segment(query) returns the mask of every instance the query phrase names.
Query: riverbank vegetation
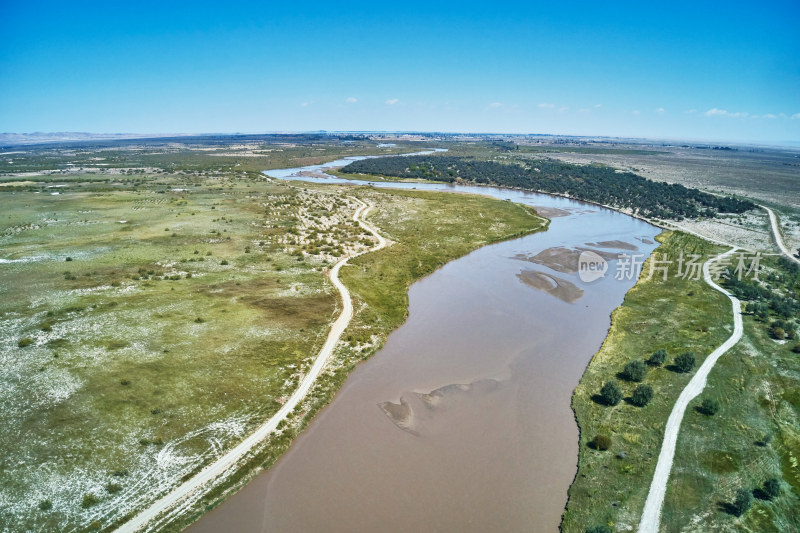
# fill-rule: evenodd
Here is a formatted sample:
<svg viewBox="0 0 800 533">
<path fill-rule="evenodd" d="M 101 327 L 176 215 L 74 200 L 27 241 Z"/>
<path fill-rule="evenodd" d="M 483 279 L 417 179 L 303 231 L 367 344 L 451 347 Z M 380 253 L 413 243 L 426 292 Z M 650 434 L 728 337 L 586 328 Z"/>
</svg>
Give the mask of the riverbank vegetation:
<svg viewBox="0 0 800 533">
<path fill-rule="evenodd" d="M 771 338 L 768 325 L 774 317 L 768 302 L 773 295 L 797 296 L 795 269 L 783 260 L 765 257 L 759 285 L 747 277 L 741 284 L 734 275 L 722 283 L 744 295 L 743 286 L 755 285 L 765 290 L 751 292 L 764 297 L 769 316 L 745 313 L 745 336 L 712 368 L 705 391 L 694 400 L 684 415 L 662 515 L 662 523 L 668 531 L 786 531 L 799 529 L 796 513 L 800 483 L 798 426 L 800 409 L 795 392 L 800 373 L 800 364 L 792 342 Z M 593 359 L 574 394 L 573 406 L 581 431 L 579 469 L 571 489 L 562 527 L 565 532 L 580 532 L 602 525 L 618 531 L 637 526 L 656 464 L 666 422 L 677 397 L 703 359 L 730 335 L 732 318 L 728 299 L 701 280 L 641 279 L 613 315 L 609 337 Z M 722 250 L 699 239 L 678 232 L 662 234 L 655 256 L 699 253 L 705 260 Z M 610 382 L 620 388 L 633 386 L 631 361 L 646 360 L 647 370 L 642 384 L 653 389 L 646 403 L 638 384 L 629 397 L 612 408 L 605 400 L 603 385 Z M 595 445 L 598 434 L 610 440 L 606 452 Z M 752 309 L 757 301 L 744 299 L 743 305 Z"/>
<path fill-rule="evenodd" d="M 740 213 L 757 207 L 752 202 L 731 197 L 720 197 L 681 185 L 652 181 L 628 171 L 623 171 L 602 165 L 577 165 L 550 159 L 540 159 L 524 162 L 504 163 L 437 155 L 433 156 L 386 157 L 367 159 L 351 163 L 342 169 L 342 173 L 378 175 L 449 182 L 464 182 L 520 188 L 561 195 L 610 206 L 646 217 L 679 219 L 703 216 L 712 217 L 721 212 Z"/>
<path fill-rule="evenodd" d="M 700 279 L 677 277 L 673 271 L 665 280 L 657 274 L 648 280 L 646 275 L 653 257 L 677 257 L 681 254 L 699 254 L 705 260 L 722 250 L 698 238 L 678 232 L 667 232 L 657 237 L 660 244 L 643 268 L 645 274 L 626 296 L 623 304 L 613 312 L 611 329 L 602 347 L 591 361 L 574 393 L 572 404 L 580 430 L 579 470 L 569 491 L 569 499 L 562 524 L 563 531 L 581 533 L 592 527 L 604 525 L 619 531 L 637 525 L 655 467 L 667 418 L 679 394 L 691 377 L 693 371 L 684 373 L 675 363 L 687 359 L 681 355 L 694 351 L 697 365 L 731 334 L 732 320 L 729 300 Z M 597 446 L 598 435 L 607 438 L 605 449 Z"/>
<path fill-rule="evenodd" d="M 223 156 L 173 149 L 161 159 L 118 161 L 116 169 L 58 170 L 67 154 L 61 151 L 45 173 L 44 151 L 37 147 L 39 175 L 3 176 L 2 198 L 0 284 L 0 404 L 5 431 L 0 436 L 4 481 L 0 496 L 0 523 L 32 530 L 109 529 L 236 443 L 275 412 L 295 388 L 321 346 L 340 304 L 323 271 L 346 253 L 372 247 L 373 241 L 351 218 L 357 204 L 348 196 L 360 195 L 374 204 L 373 219 L 396 242 L 385 255 L 343 270 L 344 283 L 353 284 L 358 314 L 332 364 L 304 404 L 250 460 L 248 467 L 269 466 L 319 408 L 327 403 L 356 362 L 370 355 L 405 317 L 408 284 L 444 263 L 482 245 L 540 229 L 545 223 L 528 209 L 481 197 L 312 186 L 293 187 L 264 179 L 260 174 L 219 165 Z M 202 512 L 230 488 L 256 471 L 246 469 L 229 478 L 189 512 Z M 293 153 L 292 163 L 303 160 L 318 147 L 271 147 Z M 88 163 L 107 156 L 105 149 L 92 153 L 88 148 L 81 155 Z M 327 158 L 336 157 L 350 146 L 335 145 Z"/>
<path fill-rule="evenodd" d="M 742 340 L 720 359 L 710 373 L 706 390 L 693 403 L 695 409 L 687 409 L 678 439 L 675 458 L 663 508 L 663 523 L 676 524 L 674 531 L 720 530 L 760 532 L 800 531 L 800 519 L 797 511 L 800 507 L 800 438 L 796 429 L 800 426 L 800 395 L 797 390 L 800 379 L 800 348 L 797 339 L 775 338 L 769 325 L 779 318 L 796 328 L 797 312 L 787 317 L 781 313 L 783 307 L 770 305 L 773 296 L 781 294 L 783 301 L 800 297 L 796 265 L 783 258 L 766 257 L 762 262 L 761 283 L 755 284 L 750 277 L 741 282 L 728 282 L 750 311 L 743 316 L 745 332 Z M 709 399 L 716 404 L 715 416 L 709 416 L 705 403 Z M 741 286 L 756 285 L 764 290 L 746 292 Z M 766 316 L 760 312 L 766 307 Z"/>
</svg>

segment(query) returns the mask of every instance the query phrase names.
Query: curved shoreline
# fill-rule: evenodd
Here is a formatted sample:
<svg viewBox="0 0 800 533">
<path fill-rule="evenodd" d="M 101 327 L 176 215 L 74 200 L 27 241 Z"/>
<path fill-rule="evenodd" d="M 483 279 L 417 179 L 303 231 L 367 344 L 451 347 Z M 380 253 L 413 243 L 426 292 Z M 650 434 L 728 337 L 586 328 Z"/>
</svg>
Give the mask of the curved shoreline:
<svg viewBox="0 0 800 533">
<path fill-rule="evenodd" d="M 379 250 L 387 246 L 387 242 L 374 227 L 362 219 L 374 207 L 354 197 L 349 197 L 361 204 L 354 214 L 352 219 L 377 238 L 378 244 L 368 250 L 342 258 L 332 269 L 330 273 L 331 282 L 339 291 L 342 300 L 343 308 L 338 318 L 334 321 L 325 343 L 317 356 L 313 365 L 296 390 L 278 412 L 235 447 L 195 475 L 160 498 L 150 506 L 119 527 L 117 531 L 125 533 L 133 533 L 144 528 L 164 513 L 170 511 L 188 497 L 232 468 L 279 426 L 306 395 L 330 358 L 342 334 L 351 321 L 353 314 L 352 298 L 349 291 L 339 279 L 338 275 L 340 270 L 349 260 L 362 254 Z"/>
<path fill-rule="evenodd" d="M 164 513 L 168 511 L 176 512 L 187 504 L 186 499 L 203 486 L 210 483 L 221 475 L 228 472 L 230 468 L 237 466 L 231 463 L 221 469 L 215 468 L 216 473 L 210 476 L 206 474 L 206 470 L 213 467 L 227 458 L 231 452 L 238 451 L 240 447 L 236 448 L 201 471 L 194 477 L 171 492 L 161 498 L 147 510 L 139 514 L 132 520 L 119 527 L 118 531 L 136 531 L 148 525 L 150 521 L 160 517 L 161 521 L 165 518 L 171 518 L 174 516 L 164 516 Z M 561 195 L 528 189 L 482 184 L 467 184 L 470 186 L 483 186 L 492 188 L 524 193 L 537 194 L 595 206 L 607 209 L 629 217 L 633 219 L 637 219 L 656 227 L 664 227 L 659 223 L 637 215 L 625 212 L 617 208 L 593 202 L 569 197 L 565 195 Z M 269 433 L 268 431 L 261 439 L 250 441 L 252 435 L 245 440 L 248 445 L 247 450 L 240 454 L 239 459 L 244 458 L 246 454 L 262 441 Z M 280 419 L 276 419 L 277 415 L 283 412 L 283 409 L 258 430 L 259 431 L 268 424 L 276 426 L 282 420 L 286 417 L 291 410 L 287 410 Z M 342 266 L 338 262 L 335 268 L 338 275 L 338 267 Z M 376 232 L 372 233 L 380 239 L 383 238 Z M 435 182 L 433 185 L 447 185 L 447 184 Z M 324 164 L 318 166 L 323 167 L 323 173 L 326 168 Z M 176 508 L 176 504 L 182 504 L 180 508 Z M 144 519 L 138 518 L 144 514 L 146 515 Z M 307 375 L 301 386 L 306 383 Z M 360 214 L 365 215 L 368 209 Z M 265 171 L 264 175 L 271 178 Z M 377 250 L 377 247 L 367 251 Z M 468 193 L 475 193 L 471 191 L 464 191 Z M 156 522 L 149 525 L 158 525 Z M 580 433 L 580 427 L 576 425 Z M 181 489 L 185 486 L 189 486 L 185 489 Z M 366 184 L 372 184 L 368 182 L 363 182 Z M 461 191 L 451 191 L 455 193 Z M 363 206 L 359 210 L 368 206 Z M 355 257 L 355 255 L 348 258 L 347 259 Z M 492 196 L 487 193 L 486 196 Z M 607 336 L 608 330 L 605 331 Z M 244 441 L 240 446 L 245 444 Z M 358 221 L 363 225 L 362 221 Z M 297 391 L 292 397 L 293 399 Z M 341 261 L 346 262 L 346 259 Z M 415 183 L 414 185 L 420 185 Z M 462 184 L 456 184 L 457 186 Z M 316 361 L 314 366 L 316 367 Z"/>
</svg>

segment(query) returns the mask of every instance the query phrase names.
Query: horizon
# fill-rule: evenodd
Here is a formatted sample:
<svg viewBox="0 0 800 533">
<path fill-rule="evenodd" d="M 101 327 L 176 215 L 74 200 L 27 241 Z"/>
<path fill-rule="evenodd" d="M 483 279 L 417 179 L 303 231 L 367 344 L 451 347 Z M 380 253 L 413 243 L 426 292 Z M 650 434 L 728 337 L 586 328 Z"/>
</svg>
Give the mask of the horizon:
<svg viewBox="0 0 800 533">
<path fill-rule="evenodd" d="M 477 4 L 460 4 L 456 10 L 437 4 L 404 4 L 403 8 L 363 3 L 343 8 L 311 2 L 302 11 L 283 5 L 253 7 L 245 3 L 196 3 L 118 5 L 5 2 L 0 27 L 0 130 L 22 132 L 176 132 L 195 135 L 216 132 L 342 131 L 531 134 L 562 136 L 693 140 L 781 145 L 800 142 L 800 38 L 795 30 L 800 19 L 800 4 L 776 1 L 754 5 L 744 2 L 703 4 L 675 3 L 668 8 L 630 3 L 602 6 L 582 2 L 567 13 L 555 6 L 512 4 L 504 11 L 490 11 Z"/>
<path fill-rule="evenodd" d="M 183 132 L 92 132 L 85 131 L 21 132 L 0 132 L 0 143 L 7 142 L 6 146 L 21 146 L 65 142 L 76 142 L 142 140 L 142 141 L 186 137 L 184 138 L 214 136 L 232 137 L 241 136 L 320 135 L 357 135 L 374 136 L 383 135 L 478 136 L 489 137 L 493 136 L 567 138 L 585 140 L 612 141 L 620 144 L 671 143 L 686 143 L 694 145 L 713 144 L 740 146 L 752 146 L 770 148 L 800 148 L 800 140 L 771 140 L 757 141 L 745 139 L 694 138 L 686 137 L 646 137 L 603 135 L 577 135 L 554 133 L 522 132 L 404 130 L 319 130 L 237 131 L 233 132 L 213 131 L 191 133 Z M 39 136 L 44 140 L 16 141 L 4 141 L 3 136 Z M 58 135 L 83 135 L 89 137 L 81 138 L 56 137 Z M 421 142 L 410 139 L 398 139 L 398 141 Z"/>
</svg>

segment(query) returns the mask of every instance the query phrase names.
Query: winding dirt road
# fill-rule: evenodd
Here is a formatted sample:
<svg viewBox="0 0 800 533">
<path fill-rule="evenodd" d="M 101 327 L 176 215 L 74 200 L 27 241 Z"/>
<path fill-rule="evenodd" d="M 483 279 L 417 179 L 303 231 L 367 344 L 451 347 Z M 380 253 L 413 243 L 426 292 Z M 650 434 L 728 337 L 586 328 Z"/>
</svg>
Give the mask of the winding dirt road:
<svg viewBox="0 0 800 533">
<path fill-rule="evenodd" d="M 724 294 L 730 299 L 733 308 L 734 328 L 733 334 L 721 345 L 708 356 L 679 396 L 667 421 L 664 437 L 656 468 L 644 508 L 638 531 L 640 533 L 657 533 L 659 529 L 661 511 L 674 456 L 679 429 L 686 409 L 691 401 L 703 391 L 708 375 L 718 359 L 739 341 L 742 336 L 743 328 L 740 301 L 730 293 L 718 285 L 712 280 L 709 266 L 714 262 L 734 253 L 738 248 L 732 249 L 713 258 L 706 262 L 703 267 L 704 279 L 711 287 Z"/>
<path fill-rule="evenodd" d="M 350 292 L 340 280 L 338 275 L 341 268 L 352 258 L 365 253 L 379 250 L 387 246 L 387 241 L 380 235 L 375 227 L 364 221 L 364 217 L 373 207 L 353 197 L 349 197 L 360 204 L 352 218 L 377 239 L 378 244 L 368 250 L 343 258 L 334 265 L 330 272 L 330 280 L 340 293 L 343 305 L 341 313 L 333 324 L 326 340 L 313 365 L 296 390 L 277 413 L 243 441 L 195 475 L 159 499 L 119 528 L 117 532 L 132 533 L 144 529 L 161 515 L 173 509 L 191 495 L 204 488 L 208 489 L 213 481 L 230 470 L 240 465 L 240 461 L 256 446 L 269 436 L 304 398 L 332 355 L 340 338 L 353 317 L 353 307 Z"/>
<path fill-rule="evenodd" d="M 794 256 L 785 244 L 781 235 L 778 218 L 772 210 L 765 206 L 761 205 L 762 208 L 767 211 L 770 219 L 774 239 L 781 252 L 787 257 L 796 263 L 800 265 L 800 259 Z"/>
</svg>

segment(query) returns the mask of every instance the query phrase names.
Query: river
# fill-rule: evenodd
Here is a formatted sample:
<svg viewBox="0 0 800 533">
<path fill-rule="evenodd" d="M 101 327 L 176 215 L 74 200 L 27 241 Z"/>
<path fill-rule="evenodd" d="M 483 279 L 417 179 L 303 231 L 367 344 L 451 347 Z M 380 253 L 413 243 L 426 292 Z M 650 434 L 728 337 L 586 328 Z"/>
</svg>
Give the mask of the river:
<svg viewBox="0 0 800 533">
<path fill-rule="evenodd" d="M 655 249 L 654 237 L 661 229 L 615 211 L 558 197 L 499 188 L 375 181 L 374 186 L 484 194 L 533 206 L 552 219 L 548 231 L 484 247 L 447 265 L 411 286 L 408 321 L 391 335 L 382 349 L 352 372 L 343 387 L 275 465 L 190 528 L 193 533 L 228 531 L 265 532 L 556 531 L 577 466 L 578 432 L 570 406 L 571 393 L 606 335 L 612 311 L 637 280 L 630 270 L 617 270 L 633 255 L 640 262 Z M 324 175 L 325 169 L 349 163 L 351 158 L 322 165 L 266 172 L 273 178 L 363 184 Z M 608 272 L 598 280 L 584 282 L 574 268 L 581 249 L 591 249 L 608 259 Z"/>
</svg>

